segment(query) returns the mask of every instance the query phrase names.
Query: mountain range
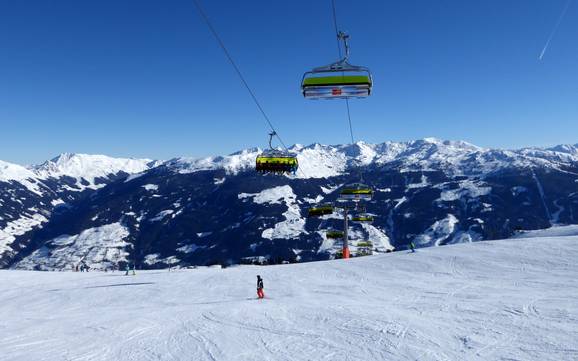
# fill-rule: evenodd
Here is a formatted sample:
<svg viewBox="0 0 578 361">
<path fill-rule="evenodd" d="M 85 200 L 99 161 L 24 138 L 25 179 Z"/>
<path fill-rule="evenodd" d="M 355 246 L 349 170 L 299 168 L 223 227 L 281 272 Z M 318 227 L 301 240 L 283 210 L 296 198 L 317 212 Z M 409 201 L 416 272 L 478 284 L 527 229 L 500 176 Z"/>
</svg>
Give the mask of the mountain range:
<svg viewBox="0 0 578 361">
<path fill-rule="evenodd" d="M 345 184 L 362 181 L 375 189 L 374 199 L 366 205 L 366 211 L 374 216 L 373 224 L 351 224 L 350 241 L 354 255 L 359 245 L 372 241 L 374 253 L 406 249 L 410 241 L 421 247 L 506 238 L 520 230 L 549 228 L 553 224 L 578 224 L 578 144 L 508 150 L 483 148 L 461 141 L 449 141 L 427 138 L 410 142 L 358 143 L 346 145 L 294 145 L 288 149 L 298 157 L 300 169 L 294 176 L 264 175 L 254 172 L 254 161 L 261 148 L 247 149 L 230 155 L 195 159 L 177 158 L 166 161 L 113 158 L 101 155 L 63 154 L 40 165 L 27 167 L 0 161 L 0 267 L 48 270 L 70 269 L 82 262 L 94 268 L 108 269 L 133 263 L 142 268 L 220 264 L 297 262 L 334 258 L 340 243 L 326 238 L 324 229 L 341 227 L 342 217 L 340 213 L 307 220 L 307 210 L 312 204 L 336 201 L 341 187 Z"/>
</svg>

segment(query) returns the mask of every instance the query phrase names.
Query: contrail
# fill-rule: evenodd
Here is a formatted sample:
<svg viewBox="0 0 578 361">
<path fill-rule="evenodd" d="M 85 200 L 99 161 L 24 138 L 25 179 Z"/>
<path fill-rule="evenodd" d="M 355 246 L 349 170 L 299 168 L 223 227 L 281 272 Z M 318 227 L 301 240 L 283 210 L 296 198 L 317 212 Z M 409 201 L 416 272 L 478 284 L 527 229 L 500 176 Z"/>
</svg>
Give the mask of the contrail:
<svg viewBox="0 0 578 361">
<path fill-rule="evenodd" d="M 541 61 L 552 39 L 556 33 L 567 11 L 572 0 L 568 0 L 566 3 L 564 8 L 558 20 L 549 36 L 545 45 L 543 48 L 542 52 L 540 53 L 539 60 Z"/>
</svg>

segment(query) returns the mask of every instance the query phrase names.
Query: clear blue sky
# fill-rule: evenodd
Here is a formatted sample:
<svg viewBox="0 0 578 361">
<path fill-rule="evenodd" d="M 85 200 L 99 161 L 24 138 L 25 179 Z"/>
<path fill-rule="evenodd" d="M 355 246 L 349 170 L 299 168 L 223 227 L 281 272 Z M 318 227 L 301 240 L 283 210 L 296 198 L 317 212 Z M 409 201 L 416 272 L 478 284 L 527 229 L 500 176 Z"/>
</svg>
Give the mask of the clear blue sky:
<svg viewBox="0 0 578 361">
<path fill-rule="evenodd" d="M 109 0 L 89 1 L 67 0 L 0 1 L 0 159 L 20 163 L 37 163 L 65 151 L 164 159 L 176 156 L 200 156 L 229 153 L 247 147 L 266 145 L 268 128 L 190 0 Z M 408 140 L 432 136 L 444 139 L 465 140 L 481 146 L 509 148 L 578 142 L 578 0 L 572 2 L 542 61 L 538 57 L 567 0 L 488 0 L 484 1 L 440 0 L 393 1 L 387 0 L 355 1 L 336 0 L 340 26 L 351 34 L 351 63 L 369 66 L 374 74 L 374 94 L 369 98 L 350 101 L 356 139 L 372 142 Z M 304 101 L 298 89 L 302 73 L 312 67 L 324 65 L 337 59 L 329 0 L 269 1 L 203 0 L 203 6 L 287 144 L 345 143 L 349 140 L 344 101 Z"/>
</svg>

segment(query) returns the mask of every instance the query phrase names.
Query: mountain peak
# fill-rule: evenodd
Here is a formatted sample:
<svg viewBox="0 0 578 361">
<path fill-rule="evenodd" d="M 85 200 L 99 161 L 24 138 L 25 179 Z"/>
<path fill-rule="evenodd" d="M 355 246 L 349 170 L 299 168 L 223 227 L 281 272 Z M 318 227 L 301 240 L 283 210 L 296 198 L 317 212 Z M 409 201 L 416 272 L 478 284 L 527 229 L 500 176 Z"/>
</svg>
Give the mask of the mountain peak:
<svg viewBox="0 0 578 361">
<path fill-rule="evenodd" d="M 122 173 L 126 173 L 130 174 L 139 173 L 159 165 L 160 162 L 147 159 L 119 158 L 115 158 L 103 155 L 95 155 L 79 153 L 63 153 L 41 164 L 29 168 L 34 178 L 41 180 L 52 178 L 68 177 L 76 179 L 77 186 L 79 190 L 86 188 L 98 188 L 103 185 L 97 185 L 98 179 L 108 177 Z"/>
<path fill-rule="evenodd" d="M 443 141 L 437 138 L 433 137 L 425 137 L 421 140 L 424 142 L 428 143 L 439 144 L 443 143 Z"/>
<path fill-rule="evenodd" d="M 53 158 L 49 160 L 49 162 L 58 163 L 62 163 L 70 161 L 70 159 L 71 159 L 76 156 L 76 153 L 72 153 L 64 152 Z"/>
</svg>

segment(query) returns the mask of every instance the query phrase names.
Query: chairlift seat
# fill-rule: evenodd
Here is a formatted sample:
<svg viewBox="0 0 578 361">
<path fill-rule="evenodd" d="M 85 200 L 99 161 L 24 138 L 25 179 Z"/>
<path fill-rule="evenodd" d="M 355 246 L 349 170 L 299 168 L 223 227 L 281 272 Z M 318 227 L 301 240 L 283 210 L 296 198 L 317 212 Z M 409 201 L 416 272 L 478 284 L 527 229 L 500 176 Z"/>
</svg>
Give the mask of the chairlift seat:
<svg viewBox="0 0 578 361">
<path fill-rule="evenodd" d="M 256 161 L 256 170 L 260 172 L 271 173 L 295 173 L 298 168 L 298 162 L 297 157 L 293 155 L 286 152 L 275 150 L 268 150 L 257 156 Z"/>
<path fill-rule="evenodd" d="M 373 190 L 368 186 L 364 184 L 358 183 L 354 183 L 356 184 L 347 185 L 341 190 L 340 195 L 340 199 L 345 200 L 355 200 L 353 201 L 362 200 L 371 200 L 373 194 Z"/>
<path fill-rule="evenodd" d="M 321 204 L 323 205 L 314 206 L 308 209 L 308 217 L 318 217 L 320 216 L 332 214 L 334 210 L 334 208 L 332 204 Z"/>
<path fill-rule="evenodd" d="M 333 230 L 328 230 L 326 233 L 326 237 L 329 239 L 341 239 L 344 237 L 344 233 L 343 231 Z"/>
</svg>

